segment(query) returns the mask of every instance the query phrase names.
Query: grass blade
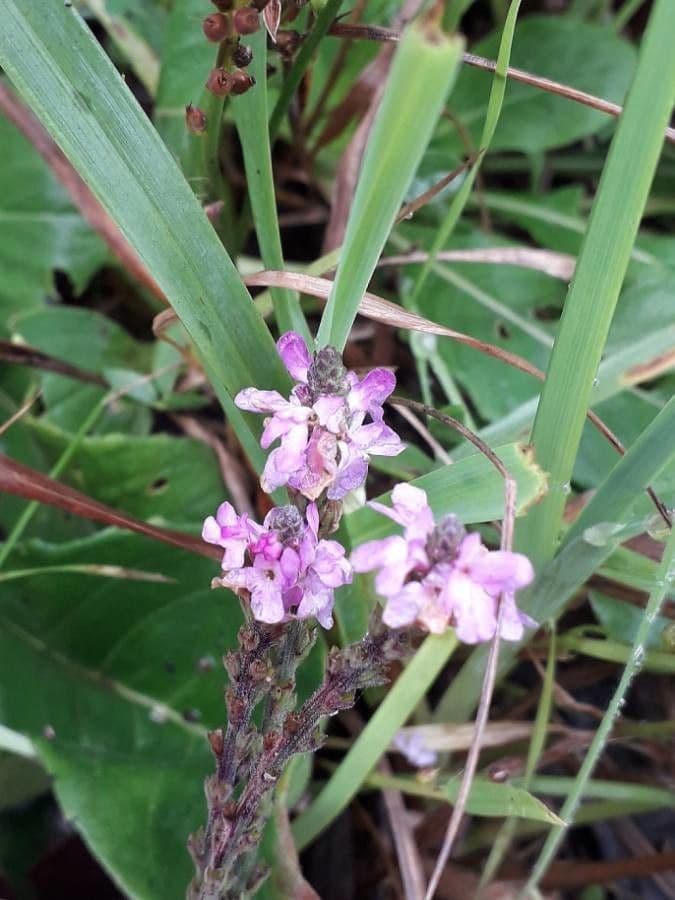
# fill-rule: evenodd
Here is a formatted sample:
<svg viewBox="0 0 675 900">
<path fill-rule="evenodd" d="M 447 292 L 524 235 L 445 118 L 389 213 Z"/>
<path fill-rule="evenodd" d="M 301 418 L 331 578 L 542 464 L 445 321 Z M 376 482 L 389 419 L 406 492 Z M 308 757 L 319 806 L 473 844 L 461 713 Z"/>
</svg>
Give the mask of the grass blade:
<svg viewBox="0 0 675 900">
<path fill-rule="evenodd" d="M 663 132 L 675 99 L 675 58 L 670 37 L 675 29 L 675 6 L 667 0 L 657 0 L 641 48 L 638 66 L 605 166 L 555 342 L 531 437 L 539 463 L 551 476 L 549 494 L 520 527 L 516 546 L 530 556 L 537 570 L 552 556 L 561 525 L 563 512 L 586 413 L 605 342 L 663 142 Z"/>
<path fill-rule="evenodd" d="M 395 55 L 383 98 L 367 145 L 349 218 L 340 262 L 333 289 L 323 314 L 317 337 L 318 345 L 330 344 L 343 349 L 360 302 L 416 170 L 431 136 L 443 103 L 454 81 L 461 59 L 463 40 L 458 36 L 445 36 L 436 24 L 427 19 L 412 24 L 404 34 Z"/>
<path fill-rule="evenodd" d="M 260 425 L 253 416 L 245 417 L 234 409 L 231 398 L 240 388 L 256 383 L 286 387 L 288 380 L 266 327 L 232 263 L 177 166 L 125 84 L 74 8 L 58 4 L 25 3 L 20 0 L 0 0 L 3 27 L 0 33 L 0 57 L 3 68 L 113 219 L 170 301 L 193 340 L 208 375 L 253 463 L 260 468 L 265 461 L 257 441 Z"/>
<path fill-rule="evenodd" d="M 248 69 L 256 80 L 255 88 L 238 97 L 233 105 L 233 111 L 242 149 L 247 180 L 247 189 L 263 263 L 267 268 L 283 270 L 284 266 L 278 220 L 273 176 L 267 106 L 267 33 L 262 29 L 249 37 L 248 42 L 253 52 L 253 61 Z M 292 330 L 302 334 L 307 341 L 311 342 L 311 337 L 296 293 L 284 288 L 272 288 L 271 292 L 277 324 L 282 332 Z"/>
<path fill-rule="evenodd" d="M 604 749 L 615 721 L 618 717 L 633 678 L 639 672 L 646 653 L 646 644 L 651 627 L 660 610 L 663 600 L 675 582 L 675 530 L 672 530 L 658 571 L 656 585 L 649 598 L 629 657 L 615 692 L 600 723 L 577 776 L 559 814 L 566 825 L 554 829 L 549 834 L 524 890 L 525 895 L 535 889 L 555 855 L 567 831 L 573 822 L 575 813 L 583 797 L 586 786 Z"/>
</svg>

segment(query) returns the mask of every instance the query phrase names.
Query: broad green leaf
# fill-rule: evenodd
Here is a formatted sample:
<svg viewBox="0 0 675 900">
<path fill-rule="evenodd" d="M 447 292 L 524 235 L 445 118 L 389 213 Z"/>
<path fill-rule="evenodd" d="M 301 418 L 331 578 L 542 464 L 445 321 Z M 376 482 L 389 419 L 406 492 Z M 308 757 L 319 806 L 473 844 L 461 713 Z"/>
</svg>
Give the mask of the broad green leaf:
<svg viewBox="0 0 675 900">
<path fill-rule="evenodd" d="M 241 615 L 236 599 L 228 592 L 208 589 L 217 564 L 136 537 L 109 531 L 60 547 L 34 543 L 19 547 L 12 557 L 12 566 L 28 566 L 91 562 L 157 572 L 174 580 L 167 583 L 126 582 L 122 591 L 119 579 L 70 574 L 37 576 L 3 586 L 0 614 L 0 721 L 31 738 L 54 779 L 56 794 L 65 812 L 123 890 L 138 900 L 180 900 L 193 868 L 184 845 L 188 834 L 205 819 L 202 780 L 214 767 L 204 732 L 224 719 L 222 688 L 226 677 L 219 659 L 235 643 Z M 323 668 L 323 649 L 320 644 L 301 671 L 300 693 L 306 697 L 315 686 Z M 45 726 L 53 728 L 54 738 L 45 740 Z"/>
<path fill-rule="evenodd" d="M 226 496 L 219 467 L 213 449 L 193 439 L 160 434 L 144 437 L 114 434 L 83 438 L 63 476 L 73 487 L 101 502 L 143 519 L 160 518 L 166 522 L 200 524 L 207 515 L 211 515 Z M 33 428 L 42 446 L 54 460 L 69 443 L 70 435 L 38 422 Z"/>
<path fill-rule="evenodd" d="M 73 364 L 84 370 L 104 376 L 108 368 L 135 369 L 137 379 L 149 371 L 150 355 L 148 346 L 134 340 L 114 321 L 92 310 L 56 306 L 40 309 L 18 316 L 13 320 L 12 337 L 63 361 Z M 58 427 L 71 432 L 76 431 L 83 419 L 106 394 L 107 388 L 78 382 L 72 378 L 45 372 L 40 374 L 39 382 L 45 407 L 44 419 Z M 143 432 L 149 430 L 150 418 L 148 410 L 121 400 L 109 407 L 106 415 L 100 419 L 99 430 L 113 430 Z"/>
<path fill-rule="evenodd" d="M 414 480 L 412 484 L 425 490 L 434 513 L 437 518 L 452 512 L 466 523 L 484 522 L 504 517 L 504 480 L 483 454 L 476 454 L 450 466 L 444 466 Z M 493 449 L 517 483 L 517 509 L 521 514 L 532 504 L 537 502 L 546 491 L 546 476 L 537 465 L 528 448 L 521 445 L 511 444 Z M 395 531 L 399 527 L 391 520 L 366 507 L 345 516 L 346 528 L 353 546 L 363 541 L 382 537 Z M 389 494 L 377 498 L 381 502 L 389 503 Z"/>
<path fill-rule="evenodd" d="M 510 65 L 622 104 L 635 67 L 635 52 L 628 42 L 616 36 L 611 27 L 573 21 L 559 16 L 528 16 L 517 26 Z M 491 146 L 491 151 L 510 150 L 533 153 L 565 145 L 598 131 L 607 124 L 607 116 L 580 103 L 575 103 L 534 87 L 509 80 L 504 101 L 504 109 Z M 452 110 L 471 134 L 476 147 L 486 110 L 490 81 L 487 73 L 464 66 L 452 99 Z M 496 32 L 471 48 L 474 54 L 492 59 L 496 58 L 500 34 Z"/>
<path fill-rule="evenodd" d="M 264 458 L 256 440 L 261 422 L 238 413 L 230 400 L 237 390 L 254 383 L 284 387 L 289 380 L 274 349 L 271 336 L 234 267 L 177 166 L 132 95 L 73 7 L 56 4 L 27 4 L 19 0 L 0 0 L 3 28 L 0 37 L 0 61 L 4 69 L 120 228 L 170 301 L 195 344 L 208 375 L 254 465 L 261 467 Z"/>
<path fill-rule="evenodd" d="M 444 101 L 453 84 L 464 44 L 460 36 L 445 36 L 434 22 L 427 19 L 416 21 L 406 29 L 395 54 L 383 96 L 368 140 L 348 221 L 341 257 L 332 291 L 323 314 L 317 337 L 318 345 L 331 344 L 341 350 L 344 346 L 359 305 L 417 167 L 429 141 Z"/>
<path fill-rule="evenodd" d="M 72 206 L 64 189 L 58 184 L 45 164 L 29 143 L 5 118 L 0 116 L 0 143 L 3 163 L 0 169 L 0 288 L 0 318 L 4 330 L 11 314 L 41 304 L 46 295 L 54 293 L 53 271 L 58 269 L 69 276 L 77 293 L 81 292 L 94 272 L 109 258 L 106 248 Z"/>
</svg>

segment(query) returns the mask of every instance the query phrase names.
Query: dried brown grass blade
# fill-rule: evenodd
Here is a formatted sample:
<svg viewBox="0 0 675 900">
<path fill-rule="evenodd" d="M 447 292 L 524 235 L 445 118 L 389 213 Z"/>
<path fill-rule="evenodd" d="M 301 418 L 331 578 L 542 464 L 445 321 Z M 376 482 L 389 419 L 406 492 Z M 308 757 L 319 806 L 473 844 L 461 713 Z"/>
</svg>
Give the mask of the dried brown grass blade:
<svg viewBox="0 0 675 900">
<path fill-rule="evenodd" d="M 175 530 L 154 526 L 105 505 L 63 484 L 4 455 L 0 455 L 0 491 L 55 507 L 77 516 L 109 526 L 119 527 L 212 559 L 221 558 L 218 549 L 206 544 L 198 538 Z"/>
<path fill-rule="evenodd" d="M 457 262 L 512 265 L 539 271 L 568 283 L 573 275 L 576 263 L 576 258 L 566 253 L 526 247 L 495 247 L 464 250 L 455 250 L 439 251 L 434 258 L 440 262 Z M 378 267 L 415 264 L 427 262 L 429 254 L 421 250 L 409 253 L 380 258 Z"/>
</svg>

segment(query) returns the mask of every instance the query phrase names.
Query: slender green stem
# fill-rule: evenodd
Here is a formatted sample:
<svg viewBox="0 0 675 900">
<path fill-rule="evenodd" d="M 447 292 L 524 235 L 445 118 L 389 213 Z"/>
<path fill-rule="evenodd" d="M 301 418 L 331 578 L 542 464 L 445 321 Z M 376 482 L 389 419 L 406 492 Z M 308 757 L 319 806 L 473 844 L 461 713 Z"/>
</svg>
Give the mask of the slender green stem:
<svg viewBox="0 0 675 900">
<path fill-rule="evenodd" d="M 669 536 L 658 571 L 656 585 L 649 598 L 629 656 L 618 685 L 590 746 L 579 772 L 560 812 L 560 816 L 566 825 L 551 830 L 521 896 L 527 896 L 538 884 L 556 853 L 568 829 L 573 823 L 575 813 L 582 799 L 587 785 L 604 749 L 615 722 L 619 715 L 634 676 L 638 673 L 644 662 L 647 642 L 652 625 L 660 611 L 663 600 L 675 582 L 675 528 Z"/>
</svg>

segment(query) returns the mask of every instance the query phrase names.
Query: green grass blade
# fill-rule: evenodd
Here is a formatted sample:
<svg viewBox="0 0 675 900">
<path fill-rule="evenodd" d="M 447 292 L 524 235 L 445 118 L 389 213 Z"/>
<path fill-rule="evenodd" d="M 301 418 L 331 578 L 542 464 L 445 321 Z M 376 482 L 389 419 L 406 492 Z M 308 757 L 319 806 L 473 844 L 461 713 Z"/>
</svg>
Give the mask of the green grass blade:
<svg viewBox="0 0 675 900">
<path fill-rule="evenodd" d="M 195 344 L 206 371 L 227 412 L 236 414 L 232 421 L 253 463 L 260 468 L 265 459 L 258 445 L 259 418 L 236 413 L 230 399 L 240 388 L 253 384 L 285 387 L 289 383 L 266 327 L 234 267 L 177 166 L 118 73 L 76 11 L 62 4 L 0 0 L 3 27 L 0 33 L 0 58 L 3 68 L 105 208 L 167 296 Z"/>
<path fill-rule="evenodd" d="M 675 397 L 657 415 L 628 451 L 617 463 L 565 537 L 560 552 L 538 575 L 525 607 L 530 614 L 539 621 L 557 616 L 570 598 L 612 553 L 618 544 L 628 536 L 620 533 L 608 539 L 606 544 L 592 544 L 583 539 L 589 528 L 602 523 L 625 523 L 629 521 L 634 505 L 641 500 L 644 490 L 675 457 L 672 436 L 675 432 Z M 453 681 L 438 707 L 436 715 L 438 721 L 463 721 L 470 715 L 479 697 L 481 673 L 484 667 L 486 652 L 481 648 L 474 651 Z M 517 645 L 505 644 L 500 653 L 500 672 L 507 671 L 518 651 Z"/>
<path fill-rule="evenodd" d="M 348 805 L 389 745 L 395 734 L 422 699 L 428 689 L 445 665 L 457 645 L 457 639 L 452 631 L 441 635 L 432 635 L 426 639 L 357 739 L 327 784 L 307 810 L 300 814 L 293 827 L 297 847 L 301 849 L 308 844 Z"/>
<path fill-rule="evenodd" d="M 446 243 L 460 217 L 469 197 L 485 151 L 488 149 L 494 135 L 502 108 L 507 81 L 506 73 L 509 63 L 516 22 L 521 0 L 512 0 L 504 26 L 484 124 L 479 147 L 481 153 L 470 168 L 459 190 L 453 199 L 431 247 L 427 261 L 422 266 L 414 283 L 409 302 L 411 308 L 416 309 L 417 303 L 436 256 Z"/>
<path fill-rule="evenodd" d="M 663 135 L 675 98 L 675 62 L 671 37 L 675 30 L 675 5 L 667 0 L 655 3 L 642 44 L 638 66 L 604 169 L 555 342 L 532 433 L 537 460 L 550 473 L 551 481 L 548 496 L 518 528 L 517 547 L 530 556 L 537 570 L 553 555 L 593 384 L 663 142 Z"/>
<path fill-rule="evenodd" d="M 666 595 L 675 583 L 675 528 L 670 535 L 659 567 L 656 586 L 650 595 L 629 657 L 615 692 L 600 723 L 574 783 L 564 802 L 560 815 L 565 823 L 565 827 L 558 827 L 550 832 L 524 890 L 528 892 L 536 887 L 549 866 L 574 818 L 575 813 L 584 795 L 585 789 L 598 762 L 623 704 L 633 678 L 641 668 L 646 652 L 646 644 L 652 624 L 657 616 Z"/>
<path fill-rule="evenodd" d="M 267 83 L 267 32 L 263 28 L 249 37 L 248 42 L 253 52 L 253 60 L 248 69 L 257 81 L 255 87 L 233 101 L 232 107 L 242 149 L 246 174 L 248 198 L 251 206 L 260 251 L 265 268 L 279 270 L 284 268 L 272 168 L 270 137 L 268 129 Z M 277 324 L 281 331 L 295 331 L 311 342 L 311 337 L 296 293 L 288 289 L 274 288 L 271 292 Z"/>
<path fill-rule="evenodd" d="M 429 19 L 415 22 L 405 31 L 395 55 L 385 90 L 366 149 L 349 218 L 340 262 L 331 294 L 323 314 L 317 337 L 318 345 L 331 344 L 339 349 L 343 348 L 362 297 L 429 140 L 446 97 L 455 79 L 461 58 L 463 40 L 458 36 L 446 36 Z"/>
</svg>

